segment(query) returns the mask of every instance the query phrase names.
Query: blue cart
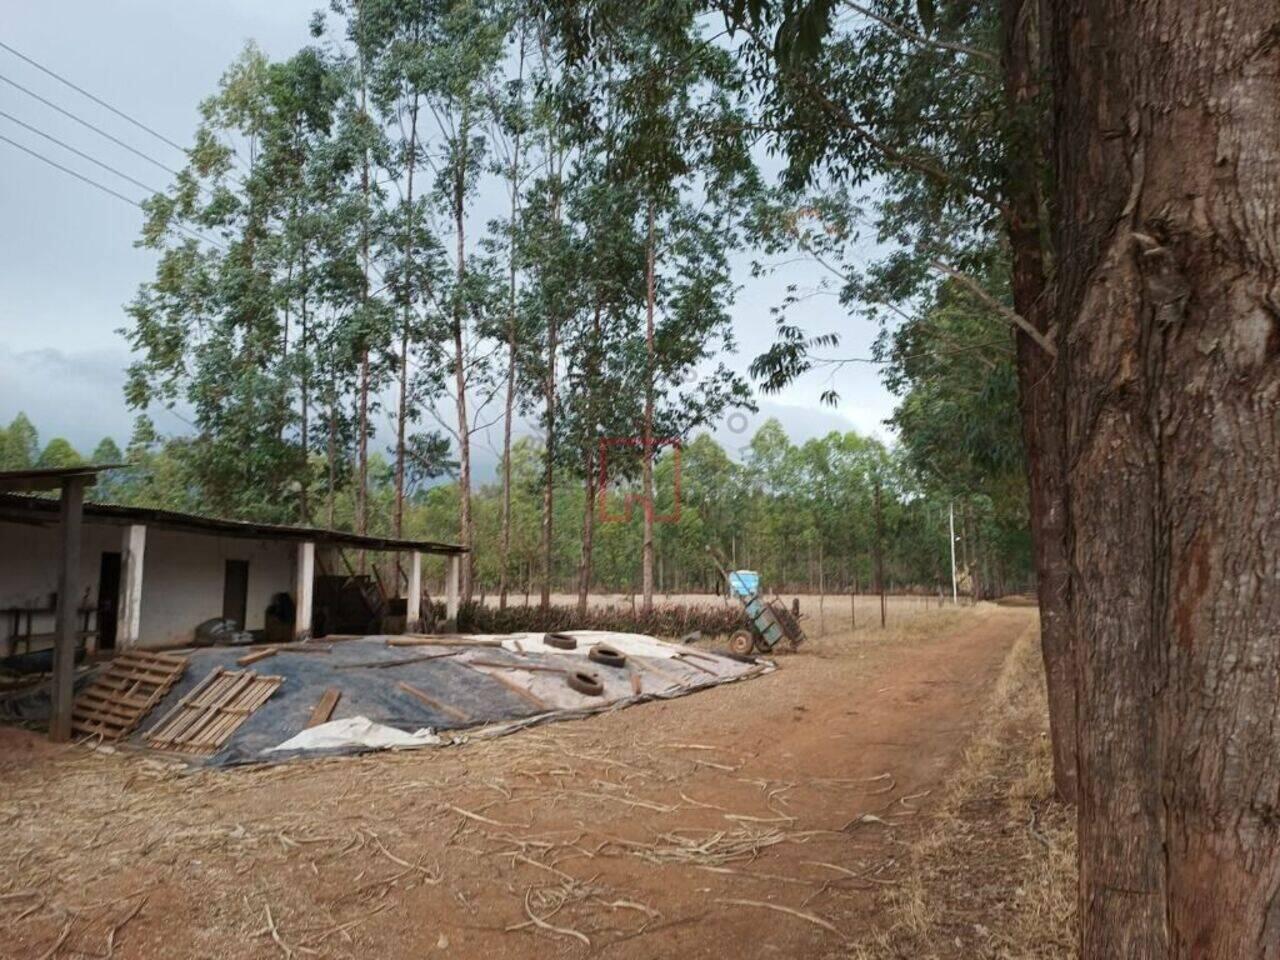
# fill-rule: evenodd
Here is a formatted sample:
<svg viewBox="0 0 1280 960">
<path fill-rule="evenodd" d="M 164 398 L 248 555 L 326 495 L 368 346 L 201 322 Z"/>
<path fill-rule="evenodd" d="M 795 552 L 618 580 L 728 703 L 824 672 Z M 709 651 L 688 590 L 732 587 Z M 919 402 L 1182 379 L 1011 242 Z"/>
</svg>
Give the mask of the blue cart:
<svg viewBox="0 0 1280 960">
<path fill-rule="evenodd" d="M 763 653 L 771 652 L 785 639 L 794 651 L 805 639 L 805 635 L 797 620 L 781 601 L 766 599 L 759 590 L 759 575 L 754 571 L 745 570 L 727 571 L 718 555 L 709 545 L 708 551 L 726 581 L 729 591 L 743 606 L 747 621 L 747 627 L 734 632 L 729 639 L 729 650 L 737 656 L 748 656 L 754 649 Z"/>
</svg>

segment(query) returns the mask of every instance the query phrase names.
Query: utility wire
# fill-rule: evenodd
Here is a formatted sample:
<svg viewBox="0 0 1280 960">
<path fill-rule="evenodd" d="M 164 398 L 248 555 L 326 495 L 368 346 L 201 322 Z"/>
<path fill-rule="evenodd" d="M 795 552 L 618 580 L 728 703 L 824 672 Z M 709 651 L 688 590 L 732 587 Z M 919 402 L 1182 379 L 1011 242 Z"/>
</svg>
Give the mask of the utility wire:
<svg viewBox="0 0 1280 960">
<path fill-rule="evenodd" d="M 146 210 L 142 203 L 127 196 L 47 157 L 1 134 L 0 140 L 87 184 L 96 188 L 142 210 Z M 195 238 L 225 252 L 226 248 L 220 244 L 176 222 L 173 226 Z"/>
<path fill-rule="evenodd" d="M 95 95 L 7 44 L 0 40 L 0 47 L 46 74 L 50 76 L 157 139 L 184 154 L 188 152 L 186 148 L 133 117 L 108 103 Z"/>
<path fill-rule="evenodd" d="M 0 109 L 0 117 L 3 117 L 37 135 L 116 175 L 151 194 L 157 194 L 162 192 L 144 183 L 49 134 L 32 125 L 25 122 Z"/>
<path fill-rule="evenodd" d="M 19 83 L 1 74 L 0 81 L 7 83 L 63 115 L 96 133 L 144 160 L 175 176 L 181 176 L 178 171 L 159 161 L 98 127 L 92 123 L 85 120 Z"/>
</svg>

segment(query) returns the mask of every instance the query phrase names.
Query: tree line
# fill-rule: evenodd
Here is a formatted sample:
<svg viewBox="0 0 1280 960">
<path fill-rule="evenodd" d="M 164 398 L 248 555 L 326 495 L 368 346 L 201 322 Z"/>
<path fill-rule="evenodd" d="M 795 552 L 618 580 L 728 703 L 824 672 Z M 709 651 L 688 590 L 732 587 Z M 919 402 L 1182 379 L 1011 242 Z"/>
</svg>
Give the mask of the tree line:
<svg viewBox="0 0 1280 960">
<path fill-rule="evenodd" d="M 793 444 L 777 420 L 768 420 L 735 458 L 707 433 L 655 457 L 654 593 L 716 592 L 724 585 L 705 547 L 712 546 L 730 568 L 758 570 L 767 589 L 780 592 L 922 592 L 952 595 L 949 532 L 954 516 L 959 590 L 969 596 L 984 597 L 1031 589 L 1032 575 L 1024 493 L 1016 489 L 1008 500 L 975 491 L 961 496 L 923 482 L 908 450 L 848 431 Z M 579 615 L 586 614 L 588 592 L 642 593 L 643 516 L 632 500 L 641 490 L 636 478 L 610 484 L 602 499 L 586 502 L 584 485 L 570 472 L 557 472 L 553 492 L 557 522 L 553 537 L 550 588 L 577 596 Z M 0 469 L 128 462 L 130 467 L 102 474 L 89 499 L 192 512 L 205 512 L 202 488 L 184 460 L 186 439 L 135 434 L 123 452 L 111 438 L 103 438 L 86 461 L 67 440 L 56 437 L 40 448 L 35 427 L 21 413 L 0 434 Z M 477 484 L 474 491 L 476 600 L 497 597 L 505 583 L 513 604 L 536 602 L 542 587 L 543 447 L 527 435 L 513 441 L 508 504 L 502 480 Z M 403 500 L 399 531 L 406 537 L 433 539 L 456 522 L 461 491 L 455 479 L 413 486 Z M 366 500 L 369 534 L 391 536 L 397 502 L 394 461 L 379 451 L 372 451 Z M 353 529 L 356 505 L 353 489 L 335 494 L 334 517 L 338 528 Z M 596 541 L 587 564 L 582 533 L 586 514 L 592 513 Z M 396 571 L 396 558 L 382 558 L 379 575 L 389 584 Z M 506 517 L 510 519 L 506 567 L 497 548 Z M 427 560 L 426 572 L 431 583 L 443 582 L 443 565 Z"/>
</svg>

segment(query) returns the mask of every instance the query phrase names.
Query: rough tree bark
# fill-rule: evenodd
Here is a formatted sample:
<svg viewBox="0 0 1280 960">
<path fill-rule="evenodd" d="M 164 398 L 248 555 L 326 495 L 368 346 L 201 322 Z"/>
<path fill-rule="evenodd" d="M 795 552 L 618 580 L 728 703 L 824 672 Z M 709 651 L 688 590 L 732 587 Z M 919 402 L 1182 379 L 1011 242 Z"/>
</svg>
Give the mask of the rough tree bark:
<svg viewBox="0 0 1280 960">
<path fill-rule="evenodd" d="M 646 363 L 645 400 L 643 417 L 642 458 L 643 537 L 642 544 L 642 609 L 645 614 L 652 612 L 654 579 L 654 537 L 653 440 L 655 353 L 655 323 L 654 319 L 656 294 L 655 259 L 656 255 L 655 212 L 653 201 L 649 202 L 647 220 L 646 263 Z"/>
<path fill-rule="evenodd" d="M 467 382 L 464 326 L 465 312 L 462 298 L 466 272 L 465 247 L 465 191 L 466 149 L 470 132 L 468 111 L 464 108 L 457 142 L 464 155 L 454 171 L 451 197 L 456 246 L 456 291 L 452 320 L 454 347 L 454 379 L 459 451 L 459 471 L 458 478 L 460 509 L 459 524 L 459 542 L 469 550 L 461 565 L 460 599 L 463 606 L 468 606 L 472 599 L 474 564 L 474 553 L 471 549 L 474 541 L 474 523 L 472 515 L 470 424 L 466 392 Z"/>
<path fill-rule="evenodd" d="M 509 249 L 509 274 L 507 346 L 508 350 L 504 415 L 502 470 L 502 494 L 499 560 L 499 609 L 505 609 L 508 601 L 512 508 L 512 487 L 511 454 L 516 386 L 518 335 L 517 312 L 517 240 L 516 233 L 519 214 L 520 188 L 521 129 L 518 124 L 513 134 L 513 143 L 509 173 L 509 187 L 511 195 L 511 235 Z M 525 57 L 525 21 L 521 20 L 519 33 L 517 83 L 521 85 L 520 106 L 523 110 L 523 76 Z"/>
<path fill-rule="evenodd" d="M 1275 1 L 1229 0 L 1212 5 L 1179 0 L 1053 0 L 1051 63 L 1054 86 L 1058 344 L 1065 370 L 1066 508 L 1078 676 L 1081 953 L 1085 958 L 1259 958 L 1280 956 L 1280 697 L 1280 549 L 1280 48 Z"/>
</svg>

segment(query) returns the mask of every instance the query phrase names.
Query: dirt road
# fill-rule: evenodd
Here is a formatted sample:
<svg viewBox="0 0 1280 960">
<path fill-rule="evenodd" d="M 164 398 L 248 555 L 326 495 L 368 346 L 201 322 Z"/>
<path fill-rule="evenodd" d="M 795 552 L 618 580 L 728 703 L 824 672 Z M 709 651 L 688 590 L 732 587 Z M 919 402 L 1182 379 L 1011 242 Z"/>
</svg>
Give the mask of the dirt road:
<svg viewBox="0 0 1280 960">
<path fill-rule="evenodd" d="M 791 657 L 771 676 L 682 698 L 451 749 L 185 775 L 146 759 L 49 746 L 26 734 L 0 733 L 0 819 L 7 835 L 0 854 L 0 956 L 26 958 L 113 954 L 113 958 L 366 957 L 780 957 L 843 956 L 846 940 L 875 927 L 872 892 L 894 879 L 895 859 L 942 788 L 1013 641 L 1034 624 L 1034 610 L 987 608 L 921 615 L 885 634 L 873 628 L 829 636 Z"/>
</svg>

